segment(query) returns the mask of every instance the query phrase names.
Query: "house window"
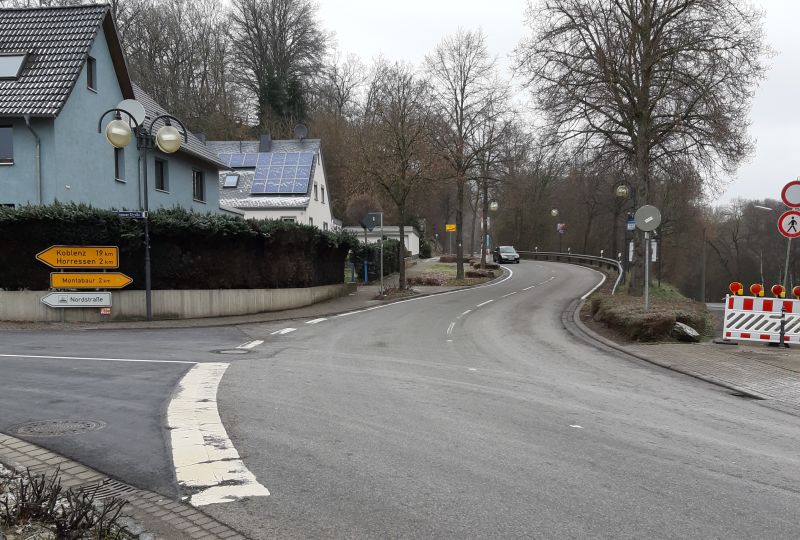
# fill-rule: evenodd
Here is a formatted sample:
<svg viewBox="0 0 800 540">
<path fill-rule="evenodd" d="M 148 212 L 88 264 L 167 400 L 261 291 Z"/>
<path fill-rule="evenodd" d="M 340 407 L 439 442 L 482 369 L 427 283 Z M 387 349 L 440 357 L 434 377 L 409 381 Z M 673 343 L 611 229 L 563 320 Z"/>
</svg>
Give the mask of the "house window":
<svg viewBox="0 0 800 540">
<path fill-rule="evenodd" d="M 203 171 L 193 170 L 192 175 L 193 195 L 193 199 L 200 202 L 205 202 L 204 176 Z"/>
<path fill-rule="evenodd" d="M 321 201 L 324 205 L 325 203 L 325 190 L 324 186 L 321 186 Z"/>
<path fill-rule="evenodd" d="M 124 148 L 114 148 L 114 161 L 115 179 L 119 181 L 125 181 L 125 169 Z"/>
<path fill-rule="evenodd" d="M 318 186 L 315 182 L 314 187 L 314 199 L 317 200 L 318 200 Z"/>
<path fill-rule="evenodd" d="M 329 229 L 328 223 L 327 222 L 323 222 L 323 229 L 324 231 L 328 231 Z"/>
<path fill-rule="evenodd" d="M 9 80 L 17 80 L 24 66 L 27 54 L 4 54 L 0 53 L 0 79 Z"/>
<path fill-rule="evenodd" d="M 226 174 L 223 185 L 224 188 L 236 188 L 238 185 L 239 175 L 235 174 Z"/>
<path fill-rule="evenodd" d="M 87 68 L 87 87 L 92 90 L 97 90 L 96 71 L 96 60 L 92 57 L 88 57 L 86 66 Z"/>
<path fill-rule="evenodd" d="M 169 192 L 168 175 L 168 171 L 167 162 L 163 160 L 159 159 L 155 159 L 155 189 L 160 191 Z"/>
<path fill-rule="evenodd" d="M 313 220 L 313 218 L 309 217 L 309 225 L 313 226 L 314 225 Z"/>
<path fill-rule="evenodd" d="M 281 217 L 281 221 L 290 223 L 294 223 L 296 222 L 296 218 L 295 217 L 287 216 L 283 216 L 285 217 Z"/>
<path fill-rule="evenodd" d="M 0 126 L 0 164 L 14 164 L 13 153 L 13 128 L 10 126 Z"/>
</svg>

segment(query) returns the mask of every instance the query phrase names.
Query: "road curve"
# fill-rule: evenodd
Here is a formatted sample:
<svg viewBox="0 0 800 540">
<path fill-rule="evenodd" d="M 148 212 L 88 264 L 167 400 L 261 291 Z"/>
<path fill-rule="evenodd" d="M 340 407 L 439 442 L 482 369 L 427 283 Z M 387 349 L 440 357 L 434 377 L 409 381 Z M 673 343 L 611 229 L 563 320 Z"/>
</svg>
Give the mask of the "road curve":
<svg viewBox="0 0 800 540">
<path fill-rule="evenodd" d="M 255 538 L 463 538 L 532 537 L 553 538 L 800 537 L 800 523 L 794 517 L 800 505 L 800 460 L 796 449 L 800 434 L 798 418 L 728 394 L 717 387 L 661 369 L 621 358 L 573 338 L 562 326 L 561 315 L 571 301 L 596 285 L 598 274 L 580 267 L 526 261 L 510 268 L 515 275 L 494 286 L 406 302 L 340 317 L 280 325 L 253 325 L 242 328 L 251 339 L 265 341 L 229 368 L 219 390 L 220 415 L 246 466 L 272 494 L 204 509 Z"/>
</svg>

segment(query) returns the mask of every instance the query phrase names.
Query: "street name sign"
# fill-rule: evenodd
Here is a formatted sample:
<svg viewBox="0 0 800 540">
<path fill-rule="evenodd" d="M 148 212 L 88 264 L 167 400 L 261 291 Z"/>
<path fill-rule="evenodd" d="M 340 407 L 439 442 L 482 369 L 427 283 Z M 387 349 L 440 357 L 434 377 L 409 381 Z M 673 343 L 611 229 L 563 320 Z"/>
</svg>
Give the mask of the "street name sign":
<svg viewBox="0 0 800 540">
<path fill-rule="evenodd" d="M 782 214 L 778 220 L 778 231 L 784 236 L 790 239 L 800 237 L 800 211 L 796 210 L 791 210 Z"/>
<path fill-rule="evenodd" d="M 58 289 L 120 289 L 134 282 L 130 277 L 124 274 L 115 272 L 105 273 L 76 273 L 66 272 L 60 273 L 54 272 L 50 274 L 51 288 Z"/>
<path fill-rule="evenodd" d="M 46 305 L 53 308 L 101 307 L 112 307 L 112 296 L 110 292 L 98 292 L 94 293 L 82 292 L 52 292 L 41 298 L 41 302 Z"/>
<path fill-rule="evenodd" d="M 143 211 L 117 211 L 116 213 L 120 218 L 143 219 L 147 218 L 147 212 Z"/>
<path fill-rule="evenodd" d="M 80 268 L 113 269 L 119 267 L 118 247 L 114 246 L 62 246 L 56 245 L 43 250 L 36 255 L 36 259 L 53 268 Z"/>
<path fill-rule="evenodd" d="M 653 231 L 659 227 L 661 223 L 661 213 L 656 207 L 649 205 L 645 205 L 638 209 L 635 214 L 635 222 L 637 227 L 644 232 L 649 232 Z"/>
<path fill-rule="evenodd" d="M 781 196 L 783 201 L 788 207 L 793 208 L 800 207 L 800 181 L 790 181 L 783 187 Z"/>
<path fill-rule="evenodd" d="M 446 224 L 445 227 L 445 231 L 448 232 L 456 232 L 457 228 L 457 225 L 455 224 Z"/>
</svg>

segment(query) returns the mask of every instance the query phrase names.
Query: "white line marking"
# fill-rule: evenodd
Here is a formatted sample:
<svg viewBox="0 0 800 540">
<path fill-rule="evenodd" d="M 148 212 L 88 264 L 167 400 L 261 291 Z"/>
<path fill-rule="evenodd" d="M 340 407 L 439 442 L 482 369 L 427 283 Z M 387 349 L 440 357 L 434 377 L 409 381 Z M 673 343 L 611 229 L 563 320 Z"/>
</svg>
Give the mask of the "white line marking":
<svg viewBox="0 0 800 540">
<path fill-rule="evenodd" d="M 262 340 L 254 340 L 241 345 L 236 348 L 239 349 L 251 349 L 260 345 L 264 343 L 264 341 Z"/>
<path fill-rule="evenodd" d="M 320 318 L 312 320 L 306 322 L 306 324 L 310 325 L 314 325 L 328 320 L 327 318 Z"/>
<path fill-rule="evenodd" d="M 296 329 L 294 328 L 285 328 L 271 333 L 271 335 L 283 335 L 296 331 Z"/>
<path fill-rule="evenodd" d="M 536 285 L 532 285 L 532 286 L 527 287 L 523 289 L 523 291 L 527 291 L 532 289 L 536 287 Z"/>
<path fill-rule="evenodd" d="M 476 307 L 479 308 L 486 305 L 491 303 L 495 301 L 492 299 L 477 305 Z"/>
<path fill-rule="evenodd" d="M 455 322 L 451 322 L 448 328 L 447 333 L 449 335 L 451 335 L 455 326 L 456 323 Z"/>
<path fill-rule="evenodd" d="M 472 310 L 466 310 L 466 311 L 462 313 L 462 314 L 458 316 L 458 319 L 460 319 L 464 317 L 472 312 Z"/>
<path fill-rule="evenodd" d="M 367 310 L 357 310 L 359 311 L 345 312 L 347 313 L 338 314 L 337 317 L 344 317 L 356 314 L 365 312 Z"/>
<path fill-rule="evenodd" d="M 583 427 L 579 425 L 572 425 L 568 426 L 570 427 L 578 429 L 583 429 Z"/>
<path fill-rule="evenodd" d="M 607 276 L 603 273 L 601 273 L 602 277 L 601 281 L 592 289 L 583 296 L 582 295 L 581 300 L 585 300 L 598 289 L 604 284 L 607 278 Z"/>
<path fill-rule="evenodd" d="M 455 340 L 451 339 L 448 339 L 447 342 L 449 343 L 451 343 Z"/>
<path fill-rule="evenodd" d="M 514 295 L 518 293 L 518 291 L 515 291 L 502 296 L 501 298 L 506 298 Z"/>
<path fill-rule="evenodd" d="M 477 371 L 477 369 L 475 368 L 468 368 L 469 371 Z"/>
<path fill-rule="evenodd" d="M 217 405 L 217 393 L 219 384 L 229 364 L 225 363 L 206 363 L 195 365 L 180 381 L 175 395 L 168 408 L 168 425 L 170 432 L 174 466 L 178 483 L 185 490 L 192 493 L 189 502 L 195 506 L 231 502 L 247 497 L 268 496 L 269 492 L 245 466 L 228 436 L 219 416 Z"/>
<path fill-rule="evenodd" d="M 90 357 L 47 356 L 29 355 L 0 354 L 0 357 L 11 358 L 47 359 L 60 360 L 71 360 L 94 361 L 117 362 L 142 363 L 155 363 L 178 364 L 188 364 L 192 365 L 197 364 L 197 362 L 189 361 L 165 360 L 131 359 L 112 358 Z"/>
</svg>

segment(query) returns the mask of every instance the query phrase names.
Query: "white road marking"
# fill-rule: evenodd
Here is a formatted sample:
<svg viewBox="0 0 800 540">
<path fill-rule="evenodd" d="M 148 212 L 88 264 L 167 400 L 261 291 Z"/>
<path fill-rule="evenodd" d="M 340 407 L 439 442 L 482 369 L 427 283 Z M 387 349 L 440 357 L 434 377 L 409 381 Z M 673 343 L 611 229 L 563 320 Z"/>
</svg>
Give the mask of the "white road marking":
<svg viewBox="0 0 800 540">
<path fill-rule="evenodd" d="M 491 303 L 495 301 L 492 299 L 477 305 L 476 307 L 479 308 L 486 305 Z"/>
<path fill-rule="evenodd" d="M 523 289 L 523 291 L 527 291 L 532 289 L 536 287 L 536 285 L 532 285 L 532 286 L 527 287 Z"/>
<path fill-rule="evenodd" d="M 337 317 L 344 317 L 356 314 L 365 312 L 367 310 L 357 310 L 359 311 L 345 312 L 347 313 L 338 314 Z"/>
<path fill-rule="evenodd" d="M 518 291 L 515 291 L 502 296 L 501 298 L 506 298 L 514 295 L 518 293 Z"/>
<path fill-rule="evenodd" d="M 447 333 L 449 335 L 451 335 L 455 326 L 456 323 L 455 322 L 451 322 L 448 328 Z"/>
<path fill-rule="evenodd" d="M 464 317 L 472 312 L 472 310 L 466 310 L 466 311 L 462 313 L 462 314 L 458 316 L 458 319 L 460 319 Z"/>
<path fill-rule="evenodd" d="M 251 349 L 260 345 L 264 343 L 264 341 L 262 340 L 254 340 L 241 345 L 236 348 L 239 349 Z"/>
<path fill-rule="evenodd" d="M 296 331 L 296 328 L 285 328 L 271 333 L 271 335 L 283 335 Z"/>
<path fill-rule="evenodd" d="M 606 274 L 602 273 L 601 272 L 602 277 L 601 281 L 592 289 L 580 298 L 582 299 L 580 300 L 585 300 L 598 289 L 604 284 L 607 278 Z"/>
<path fill-rule="evenodd" d="M 451 339 L 448 339 L 447 342 L 449 343 L 451 343 L 455 340 Z"/>
<path fill-rule="evenodd" d="M 477 371 L 477 369 L 475 368 L 468 368 L 469 371 Z"/>
<path fill-rule="evenodd" d="M 198 362 L 190 361 L 164 360 L 134 359 L 110 358 L 94 357 L 80 357 L 58 356 L 28 355 L 0 354 L 0 357 L 11 358 L 17 358 L 65 360 L 99 361 L 108 362 L 150 363 L 183 364 L 188 364 L 193 365 Z"/>
<path fill-rule="evenodd" d="M 568 426 L 570 427 L 578 429 L 583 429 L 583 427 L 579 425 L 572 425 Z"/>
<path fill-rule="evenodd" d="M 327 318 L 320 318 L 312 320 L 306 322 L 306 324 L 310 325 L 314 325 L 328 320 Z"/>
<path fill-rule="evenodd" d="M 189 502 L 195 506 L 231 502 L 247 497 L 268 496 L 269 492 L 245 466 L 228 436 L 219 416 L 217 405 L 217 393 L 219 384 L 229 364 L 225 363 L 205 363 L 195 365 L 180 381 L 175 395 L 168 408 L 168 427 L 170 431 L 173 461 L 179 486 L 192 493 Z"/>
</svg>

